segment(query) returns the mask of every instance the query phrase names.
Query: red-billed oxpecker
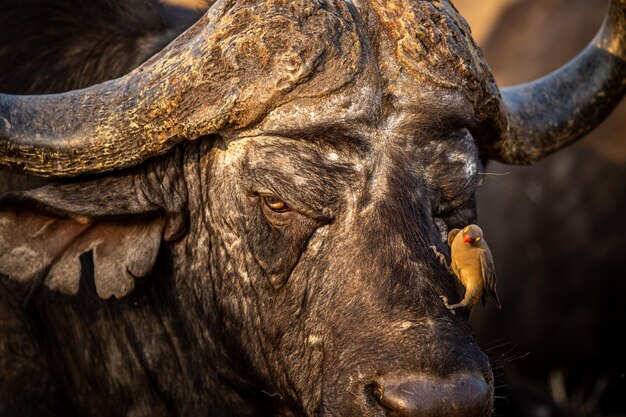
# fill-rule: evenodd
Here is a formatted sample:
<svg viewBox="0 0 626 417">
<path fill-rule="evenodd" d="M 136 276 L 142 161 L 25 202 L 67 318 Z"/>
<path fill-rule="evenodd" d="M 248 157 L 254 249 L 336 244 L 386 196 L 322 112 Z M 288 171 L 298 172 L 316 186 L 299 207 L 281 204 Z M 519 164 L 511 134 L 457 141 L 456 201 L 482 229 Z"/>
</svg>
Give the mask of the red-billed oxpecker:
<svg viewBox="0 0 626 417">
<path fill-rule="evenodd" d="M 438 258 L 458 279 L 465 288 L 465 295 L 460 302 L 450 305 L 446 296 L 440 297 L 448 309 L 453 310 L 460 307 L 466 307 L 470 309 L 481 300 L 485 305 L 488 295 L 498 308 L 502 308 L 496 293 L 496 277 L 494 264 L 490 249 L 483 237 L 483 233 L 479 226 L 473 224 L 461 229 L 452 229 L 448 235 L 448 244 L 451 250 L 451 263 L 448 267 L 445 257 L 433 247 Z"/>
</svg>

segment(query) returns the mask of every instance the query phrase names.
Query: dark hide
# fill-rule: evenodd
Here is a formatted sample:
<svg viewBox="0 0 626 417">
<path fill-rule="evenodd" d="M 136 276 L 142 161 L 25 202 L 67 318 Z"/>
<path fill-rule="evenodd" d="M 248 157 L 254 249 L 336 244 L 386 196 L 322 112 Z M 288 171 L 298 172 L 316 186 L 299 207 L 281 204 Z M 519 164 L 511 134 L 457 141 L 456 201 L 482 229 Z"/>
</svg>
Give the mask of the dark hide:
<svg viewBox="0 0 626 417">
<path fill-rule="evenodd" d="M 71 347 L 84 336 L 91 341 L 95 336 L 92 331 L 69 323 L 80 320 L 99 310 L 97 299 L 120 298 L 132 291 L 137 282 L 152 272 L 162 241 L 173 241 L 183 235 L 186 221 L 181 215 L 186 204 L 186 190 L 170 180 L 177 177 L 175 164 L 179 159 L 174 152 L 167 160 L 155 161 L 139 173 L 131 171 L 100 179 L 86 180 L 69 184 L 54 184 L 23 193 L 5 194 L 0 201 L 0 280 L 3 286 L 0 319 L 1 332 L 8 337 L 3 342 L 0 358 L 5 366 L 0 377 L 3 381 L 0 399 L 2 415 L 52 415 L 66 409 L 76 399 L 72 393 L 63 394 L 59 384 L 69 373 L 82 372 L 71 365 L 77 358 Z M 103 346 L 96 342 L 89 351 L 87 356 L 96 362 L 84 364 L 90 375 L 98 375 L 97 351 Z M 107 395 L 102 395 L 103 402 L 93 406 L 102 415 L 123 414 L 127 411 L 104 406 Z M 45 299 L 51 298 L 60 311 L 54 313 L 47 310 Z M 36 372 L 41 374 L 41 384 L 23 380 Z M 72 311 L 70 299 L 76 299 L 80 308 Z M 158 195 L 168 195 L 167 201 L 160 199 Z M 55 351 L 56 342 L 61 343 L 59 352 Z M 48 332 L 60 324 L 52 336 Z M 59 318 L 73 313 L 79 316 Z M 55 325 L 47 323 L 53 316 Z M 86 387 L 85 395 L 89 393 L 92 388 Z M 62 355 L 69 355 L 59 363 Z"/>
</svg>

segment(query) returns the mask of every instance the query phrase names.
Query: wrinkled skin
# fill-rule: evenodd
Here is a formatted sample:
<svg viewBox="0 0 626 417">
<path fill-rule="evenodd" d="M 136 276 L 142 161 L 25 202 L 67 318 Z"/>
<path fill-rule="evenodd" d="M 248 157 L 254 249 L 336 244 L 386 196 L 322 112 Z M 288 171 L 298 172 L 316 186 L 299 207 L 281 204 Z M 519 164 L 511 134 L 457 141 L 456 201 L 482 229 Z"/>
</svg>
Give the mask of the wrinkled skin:
<svg viewBox="0 0 626 417">
<path fill-rule="evenodd" d="M 425 180 L 404 168 L 404 155 L 385 155 L 389 161 L 376 167 L 367 152 L 294 142 L 276 137 L 261 139 L 233 145 L 240 156 L 225 166 L 223 158 L 232 158 L 229 153 L 213 148 L 213 166 L 199 172 L 203 177 L 227 179 L 225 184 L 208 189 L 208 206 L 189 207 L 199 219 L 210 219 L 189 226 L 194 259 L 207 259 L 210 264 L 194 266 L 213 271 L 198 296 L 204 298 L 209 281 L 219 294 L 231 294 L 218 299 L 211 316 L 226 318 L 221 326 L 250 357 L 267 392 L 280 394 L 285 400 L 303 404 L 305 411 L 320 408 L 330 415 L 363 415 L 368 412 L 363 402 L 352 400 L 363 396 L 363 386 L 382 374 L 403 370 L 434 373 L 441 376 L 463 369 L 481 372 L 489 379 L 487 363 L 474 344 L 463 320 L 455 321 L 438 302 L 435 296 L 441 292 L 452 293 L 452 283 L 439 271 L 443 279 L 433 282 L 419 277 L 435 267 L 426 242 L 437 241 L 438 234 L 433 224 L 418 224 L 433 208 L 420 201 L 420 184 Z M 266 209 L 256 195 L 268 192 L 284 197 L 297 211 L 278 215 Z M 236 271 L 216 269 L 211 259 L 221 259 L 220 265 L 237 264 Z M 258 331 L 235 336 L 243 321 Z M 195 246 L 208 232 L 209 248 Z M 398 193 L 388 190 L 389 174 L 393 177 Z M 403 200 L 412 201 L 412 205 L 398 205 Z M 423 350 L 426 345 L 433 346 L 429 353 Z M 237 215 L 227 208 L 237 206 Z M 380 251 L 381 244 L 387 246 L 389 251 Z"/>
<path fill-rule="evenodd" d="M 184 239 L 165 247 L 153 275 L 133 293 L 121 301 L 99 301 L 88 278 L 82 279 L 77 297 L 60 296 L 43 288 L 31 301 L 33 312 L 45 325 L 45 346 L 64 366 L 57 370 L 65 384 L 68 400 L 83 416 L 134 413 L 141 415 L 200 414 L 203 409 L 215 410 L 215 415 L 254 415 L 271 404 L 291 407 L 296 413 L 355 416 L 367 413 L 365 386 L 382 374 L 406 371 L 445 377 L 460 370 L 479 373 L 491 381 L 488 363 L 471 338 L 465 317 L 452 317 L 439 301 L 438 294 L 454 295 L 453 281 L 433 257 L 429 245 L 441 243 L 432 215 L 443 206 L 458 206 L 456 225 L 472 221 L 472 210 L 462 210 L 474 194 L 479 162 L 468 135 L 454 131 L 436 141 L 467 155 L 475 167 L 472 177 L 459 177 L 453 198 L 443 201 L 429 201 L 422 196 L 423 188 L 440 186 L 427 176 L 443 167 L 428 162 L 407 170 L 407 154 L 417 161 L 441 160 L 429 155 L 436 149 L 418 144 L 425 139 L 413 138 L 401 148 L 389 142 L 375 158 L 368 147 L 333 146 L 323 142 L 314 144 L 276 136 L 229 143 L 211 138 L 151 165 L 147 172 L 136 173 L 143 197 L 157 205 L 185 200 L 190 223 Z M 278 214 L 268 209 L 258 196 L 268 193 L 284 197 L 294 211 Z M 162 189 L 160 177 L 179 178 L 170 189 Z M 263 393 L 278 394 L 279 402 Z M 436 273 L 440 279 L 423 279 Z M 168 406 L 161 397 L 172 398 Z"/>
</svg>

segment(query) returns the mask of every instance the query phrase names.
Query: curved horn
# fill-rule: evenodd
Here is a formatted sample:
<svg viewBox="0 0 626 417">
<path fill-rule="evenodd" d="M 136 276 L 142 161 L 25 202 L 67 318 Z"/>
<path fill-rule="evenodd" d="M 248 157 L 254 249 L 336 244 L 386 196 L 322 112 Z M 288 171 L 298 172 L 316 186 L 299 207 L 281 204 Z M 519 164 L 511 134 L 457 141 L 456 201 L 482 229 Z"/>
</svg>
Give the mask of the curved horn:
<svg viewBox="0 0 626 417">
<path fill-rule="evenodd" d="M 162 153 L 182 139 L 196 137 L 201 134 L 199 127 L 185 123 L 190 118 L 190 110 L 181 102 L 190 83 L 192 88 L 196 87 L 197 81 L 194 73 L 189 73 L 189 68 L 197 64 L 198 57 L 190 53 L 183 42 L 173 42 L 169 48 L 126 76 L 84 89 L 59 94 L 18 96 L 0 94 L 0 166 L 6 166 L 16 171 L 43 176 L 70 176 L 85 173 L 94 173 L 133 165 L 151 156 Z"/>
<path fill-rule="evenodd" d="M 44 176 L 73 176 L 86 173 L 95 173 L 132 166 L 152 156 L 161 154 L 180 141 L 245 127 L 259 120 L 272 108 L 278 105 L 287 93 L 310 77 L 323 59 L 340 59 L 340 50 L 347 46 L 336 47 L 328 39 L 343 37 L 341 31 L 337 32 L 336 12 L 331 4 L 320 4 L 315 7 L 294 4 L 290 1 L 277 0 L 273 2 L 218 2 L 193 26 L 161 52 L 126 76 L 81 90 L 58 94 L 34 96 L 0 95 L 0 165 L 21 172 Z"/>
<path fill-rule="evenodd" d="M 607 14 L 601 29 L 594 39 L 577 57 L 560 69 L 543 78 L 527 84 L 501 89 L 508 126 L 497 141 L 489 146 L 488 157 L 509 164 L 528 164 L 536 162 L 581 138 L 601 123 L 619 103 L 626 92 L 626 0 L 611 0 Z"/>
<path fill-rule="evenodd" d="M 146 158 L 160 153 L 183 138 L 183 133 L 179 126 L 171 123 L 154 136 L 150 129 L 179 116 L 173 111 L 167 111 L 160 104 L 161 100 L 148 101 L 134 98 L 141 90 L 150 88 L 133 82 L 136 77 L 125 77 L 116 81 L 69 93 L 41 96 L 18 96 L 0 95 L 0 164 L 16 171 L 44 176 L 69 176 L 78 174 L 99 172 L 132 165 Z M 150 110 L 155 117 L 148 121 L 142 116 Z"/>
</svg>

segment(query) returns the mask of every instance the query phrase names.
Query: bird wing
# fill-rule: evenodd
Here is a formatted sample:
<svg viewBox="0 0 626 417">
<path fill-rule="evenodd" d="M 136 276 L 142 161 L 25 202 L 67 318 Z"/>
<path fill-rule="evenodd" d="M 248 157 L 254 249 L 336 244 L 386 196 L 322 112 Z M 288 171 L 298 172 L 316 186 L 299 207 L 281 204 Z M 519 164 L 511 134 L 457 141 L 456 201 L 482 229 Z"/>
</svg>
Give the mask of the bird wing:
<svg viewBox="0 0 626 417">
<path fill-rule="evenodd" d="M 489 295 L 497 308 L 502 308 L 496 292 L 496 279 L 495 268 L 492 256 L 489 250 L 482 250 L 481 252 L 480 259 L 484 289 L 482 300 L 483 306 L 486 302 L 486 296 Z"/>
<path fill-rule="evenodd" d="M 457 235 L 461 230 L 462 229 L 455 229 L 457 228 L 453 229 L 448 233 L 448 246 L 451 247 L 454 240 Z"/>
</svg>

